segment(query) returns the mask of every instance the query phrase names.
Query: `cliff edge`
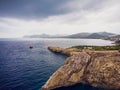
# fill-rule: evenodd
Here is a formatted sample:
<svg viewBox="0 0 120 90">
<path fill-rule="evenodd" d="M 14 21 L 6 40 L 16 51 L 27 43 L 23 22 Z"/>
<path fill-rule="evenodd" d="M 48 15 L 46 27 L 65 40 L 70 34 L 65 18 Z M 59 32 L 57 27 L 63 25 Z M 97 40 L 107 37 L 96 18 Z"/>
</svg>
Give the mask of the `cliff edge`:
<svg viewBox="0 0 120 90">
<path fill-rule="evenodd" d="M 116 51 L 81 51 L 75 48 L 69 48 L 65 49 L 57 47 L 48 47 L 48 49 L 54 52 L 65 54 L 69 55 L 71 57 L 68 57 L 63 66 L 60 67 L 49 79 L 46 83 L 41 89 L 42 90 L 49 90 L 54 89 L 60 87 L 73 85 L 79 83 L 88 84 L 95 87 L 99 87 L 109 89 L 120 90 L 120 53 Z"/>
</svg>

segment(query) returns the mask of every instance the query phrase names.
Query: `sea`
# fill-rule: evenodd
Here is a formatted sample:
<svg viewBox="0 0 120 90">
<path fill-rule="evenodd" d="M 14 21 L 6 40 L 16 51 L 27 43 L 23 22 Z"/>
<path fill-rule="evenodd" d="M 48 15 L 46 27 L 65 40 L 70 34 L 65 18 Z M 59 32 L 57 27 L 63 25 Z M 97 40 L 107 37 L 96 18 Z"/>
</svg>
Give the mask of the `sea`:
<svg viewBox="0 0 120 90">
<path fill-rule="evenodd" d="M 82 45 L 97 45 L 102 46 L 111 45 L 112 42 L 110 41 L 98 39 L 69 39 L 65 38 L 47 39 L 48 38 L 44 39 L 40 38 L 38 39 L 20 38 L 9 38 L 11 39 L 5 38 L 1 38 L 0 41 L 0 90 L 40 90 L 41 86 L 45 84 L 45 83 L 49 78 L 59 67 L 63 65 L 65 60 L 67 57 L 67 56 L 59 54 L 56 54 L 52 52 L 47 49 L 48 46 L 57 46 L 65 48 L 73 46 Z M 104 90 L 104 89 L 92 87 L 88 85 L 87 85 L 80 84 L 69 87 L 67 87 L 56 89 L 59 90 Z M 28 47 L 32 46 L 33 48 L 31 49 Z"/>
</svg>

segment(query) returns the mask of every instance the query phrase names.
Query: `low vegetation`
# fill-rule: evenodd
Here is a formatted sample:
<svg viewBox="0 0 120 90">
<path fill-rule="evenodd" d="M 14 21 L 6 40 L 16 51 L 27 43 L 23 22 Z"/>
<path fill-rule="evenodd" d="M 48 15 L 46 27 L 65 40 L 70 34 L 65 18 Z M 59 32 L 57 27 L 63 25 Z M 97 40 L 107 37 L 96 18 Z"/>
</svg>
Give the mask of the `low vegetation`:
<svg viewBox="0 0 120 90">
<path fill-rule="evenodd" d="M 97 50 L 119 50 L 120 52 L 120 45 L 117 45 L 113 46 L 74 46 L 71 48 L 75 48 L 83 50 L 84 49 Z"/>
</svg>

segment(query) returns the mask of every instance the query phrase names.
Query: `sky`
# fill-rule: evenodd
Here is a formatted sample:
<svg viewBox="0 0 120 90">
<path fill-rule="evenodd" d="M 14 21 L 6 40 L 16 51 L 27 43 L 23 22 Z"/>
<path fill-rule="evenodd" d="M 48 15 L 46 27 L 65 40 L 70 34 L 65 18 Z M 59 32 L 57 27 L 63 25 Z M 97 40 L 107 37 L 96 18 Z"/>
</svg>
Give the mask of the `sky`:
<svg viewBox="0 0 120 90">
<path fill-rule="evenodd" d="M 105 31 L 120 34 L 120 0 L 0 0 L 0 38 L 18 37 L 22 37 L 26 35 L 42 34 L 44 33 L 53 35 L 56 34 L 63 35 L 67 35 L 84 32 L 100 32 Z"/>
</svg>

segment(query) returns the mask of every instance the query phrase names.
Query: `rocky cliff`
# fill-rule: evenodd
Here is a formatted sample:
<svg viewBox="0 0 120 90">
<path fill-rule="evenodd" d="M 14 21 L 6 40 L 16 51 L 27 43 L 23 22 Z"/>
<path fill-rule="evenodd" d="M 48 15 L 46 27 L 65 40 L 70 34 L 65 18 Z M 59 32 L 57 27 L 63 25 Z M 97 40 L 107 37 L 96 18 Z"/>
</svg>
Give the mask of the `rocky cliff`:
<svg viewBox="0 0 120 90">
<path fill-rule="evenodd" d="M 73 48 L 69 48 L 65 49 L 57 47 L 48 47 L 48 49 L 54 52 L 65 54 L 69 55 L 69 56 L 65 62 L 65 64 L 58 69 L 50 78 L 46 83 L 41 89 L 42 90 L 49 90 L 54 89 L 60 87 L 73 85 L 79 83 L 88 84 L 95 87 L 99 87 L 109 89 L 120 90 L 120 53 L 116 51 L 93 51 L 95 52 L 87 51 L 88 52 L 78 50 L 78 49 Z"/>
</svg>

